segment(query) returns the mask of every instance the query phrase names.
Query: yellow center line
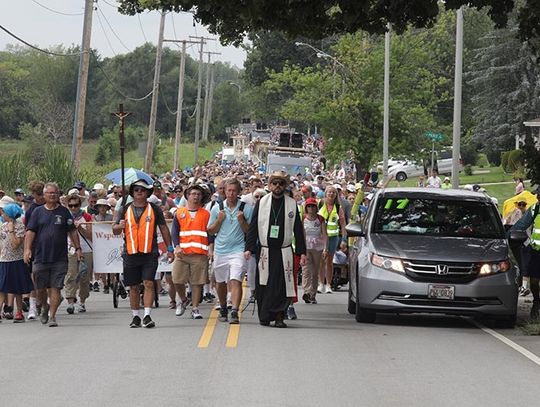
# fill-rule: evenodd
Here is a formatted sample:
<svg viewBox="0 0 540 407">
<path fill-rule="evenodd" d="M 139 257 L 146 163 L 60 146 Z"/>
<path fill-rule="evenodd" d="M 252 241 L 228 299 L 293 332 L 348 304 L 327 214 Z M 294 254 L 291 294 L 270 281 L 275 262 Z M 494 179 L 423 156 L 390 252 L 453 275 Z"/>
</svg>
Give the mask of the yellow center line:
<svg viewBox="0 0 540 407">
<path fill-rule="evenodd" d="M 219 310 L 213 309 L 210 315 L 207 323 L 198 343 L 198 348 L 206 348 L 208 347 L 214 332 L 217 321 Z"/>
<path fill-rule="evenodd" d="M 226 343 L 226 348 L 235 348 L 237 347 L 240 330 L 240 324 L 230 324 L 229 331 Z M 238 314 L 239 320 L 241 320 L 242 312 L 246 298 L 248 291 L 249 293 L 249 287 L 248 289 L 244 283 L 243 290 L 243 294 L 241 303 L 239 309 Z"/>
</svg>

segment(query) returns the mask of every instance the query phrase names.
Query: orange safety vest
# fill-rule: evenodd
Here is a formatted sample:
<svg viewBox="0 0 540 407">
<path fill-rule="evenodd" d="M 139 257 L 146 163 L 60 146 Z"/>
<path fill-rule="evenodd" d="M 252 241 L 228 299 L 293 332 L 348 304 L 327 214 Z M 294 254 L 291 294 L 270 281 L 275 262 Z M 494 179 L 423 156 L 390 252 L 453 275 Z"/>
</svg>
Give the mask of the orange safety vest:
<svg viewBox="0 0 540 407">
<path fill-rule="evenodd" d="M 179 207 L 176 212 L 176 216 L 179 226 L 179 246 L 183 251 L 184 254 L 199 254 L 208 255 L 208 240 L 207 227 L 210 216 L 210 212 L 203 208 L 199 208 L 196 213 L 194 218 L 191 218 L 190 211 L 184 207 Z"/>
<path fill-rule="evenodd" d="M 155 223 L 156 221 L 154 211 L 150 203 L 148 203 L 146 208 L 142 214 L 138 224 L 131 204 L 129 205 L 125 213 L 126 226 L 125 233 L 125 237 L 127 253 L 131 255 L 139 253 L 151 253 L 153 240 L 155 231 Z"/>
</svg>

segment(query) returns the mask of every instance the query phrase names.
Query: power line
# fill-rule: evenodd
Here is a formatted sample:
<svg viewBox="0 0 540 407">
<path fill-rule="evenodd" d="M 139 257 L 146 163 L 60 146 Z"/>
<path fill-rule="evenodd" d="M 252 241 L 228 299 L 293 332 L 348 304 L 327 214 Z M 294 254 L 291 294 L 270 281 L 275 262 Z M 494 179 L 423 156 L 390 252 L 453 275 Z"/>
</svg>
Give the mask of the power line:
<svg viewBox="0 0 540 407">
<path fill-rule="evenodd" d="M 55 10 L 48 7 L 42 4 L 35 0 L 32 0 L 33 2 L 34 3 L 45 9 L 54 13 L 66 16 L 79 16 L 84 14 L 83 12 L 79 13 L 67 13 Z"/>
<path fill-rule="evenodd" d="M 116 57 L 117 55 L 117 54 L 114 49 L 110 40 L 109 39 L 102 22 L 100 17 L 99 13 L 96 13 L 97 19 L 98 17 L 98 22 L 102 30 L 106 40 L 112 52 Z"/>
<path fill-rule="evenodd" d="M 12 37 L 33 49 L 43 53 L 55 56 L 67 57 L 74 56 L 79 56 L 82 54 L 80 53 L 67 54 L 57 53 L 45 50 L 33 45 L 14 34 L 7 29 L 1 25 L 0 24 L 0 29 L 2 30 Z"/>
<path fill-rule="evenodd" d="M 140 98 L 136 98 L 128 96 L 123 92 L 119 89 L 118 89 L 114 83 L 107 74 L 104 69 L 100 66 L 99 61 L 97 57 L 92 50 L 91 53 L 94 57 L 98 63 L 96 65 L 98 69 L 102 72 L 105 78 L 109 83 L 113 89 L 115 91 L 122 96 L 127 99 L 135 102 L 144 100 L 151 96 L 153 93 L 153 89 L 146 95 L 145 96 Z"/>
<path fill-rule="evenodd" d="M 140 18 L 140 14 L 138 13 L 137 12 L 138 23 L 139 21 L 139 26 L 141 30 L 143 37 L 145 41 L 146 44 L 148 41 L 148 40 L 143 29 L 142 23 Z"/>
<path fill-rule="evenodd" d="M 175 40 L 179 40 L 178 39 L 176 32 L 175 26 L 173 13 L 170 13 L 170 15 L 172 23 L 173 31 Z"/>
<path fill-rule="evenodd" d="M 109 27 L 114 36 L 115 36 L 124 48 L 129 52 L 133 51 L 132 50 L 128 48 L 122 40 L 117 34 L 109 22 L 107 18 L 99 6 L 97 9 L 102 15 L 105 21 Z"/>
<path fill-rule="evenodd" d="M 106 4 L 116 9 L 118 9 L 118 6 L 110 3 L 106 0 L 100 0 L 102 1 Z"/>
</svg>

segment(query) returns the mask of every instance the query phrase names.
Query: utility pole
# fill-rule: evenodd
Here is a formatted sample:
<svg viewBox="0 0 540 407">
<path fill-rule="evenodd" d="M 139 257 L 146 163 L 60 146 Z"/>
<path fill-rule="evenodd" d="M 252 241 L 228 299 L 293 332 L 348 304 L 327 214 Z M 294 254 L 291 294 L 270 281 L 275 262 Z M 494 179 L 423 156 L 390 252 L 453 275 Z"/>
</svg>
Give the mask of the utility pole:
<svg viewBox="0 0 540 407">
<path fill-rule="evenodd" d="M 208 109 L 206 125 L 206 139 L 208 139 L 209 128 L 209 124 L 212 116 L 213 92 L 214 94 L 214 66 L 212 65 L 210 84 L 209 98 L 208 101 Z"/>
<path fill-rule="evenodd" d="M 198 85 L 197 89 L 196 112 L 195 140 L 194 141 L 194 161 L 196 165 L 198 158 L 199 139 L 200 123 L 200 107 L 201 103 L 202 81 L 203 59 L 203 48 L 206 40 L 216 40 L 211 38 L 192 36 L 188 38 L 197 39 L 200 41 L 199 60 Z"/>
<path fill-rule="evenodd" d="M 179 79 L 178 98 L 177 102 L 176 123 L 175 138 L 174 161 L 173 165 L 175 170 L 179 168 L 180 161 L 180 157 L 179 150 L 181 138 L 181 127 L 183 104 L 184 79 L 185 77 L 185 67 L 186 45 L 187 43 L 194 44 L 198 44 L 198 41 L 178 40 L 164 40 L 164 42 L 178 42 L 182 43 L 182 49 L 180 65 L 179 72 Z"/>
<path fill-rule="evenodd" d="M 383 179 L 386 180 L 388 176 L 388 167 L 389 133 L 389 102 L 390 98 L 389 87 L 389 80 L 390 76 L 389 72 L 390 68 L 390 33 L 391 27 L 388 23 L 385 35 L 385 41 L 384 86 L 384 96 L 383 119 Z"/>
<path fill-rule="evenodd" d="M 204 52 L 208 55 L 207 68 L 205 91 L 204 110 L 203 115 L 202 138 L 203 141 L 208 141 L 208 134 L 209 120 L 208 115 L 209 111 L 209 107 L 210 87 L 211 89 L 210 80 L 210 76 L 211 70 L 213 74 L 213 65 L 210 65 L 211 55 L 221 55 L 221 53 L 213 52 Z"/>
<path fill-rule="evenodd" d="M 80 165 L 80 152 L 83 141 L 83 137 L 85 117 L 85 111 L 89 66 L 92 22 L 93 6 L 94 0 L 85 0 L 85 6 L 82 41 L 82 51 L 80 57 L 76 101 L 74 124 L 73 129 L 72 146 L 71 159 L 75 170 L 78 170 Z"/>
<path fill-rule="evenodd" d="M 463 47 L 463 6 L 457 10 L 456 23 L 456 40 L 455 63 L 454 105 L 453 120 L 453 133 L 452 156 L 452 188 L 457 189 L 459 188 L 459 175 L 460 153 L 461 119 L 462 85 L 462 69 Z"/>
<path fill-rule="evenodd" d="M 155 131 L 157 116 L 157 109 L 159 89 L 160 72 L 162 52 L 165 20 L 166 13 L 162 10 L 161 14 L 158 43 L 156 53 L 155 68 L 153 86 L 153 90 L 151 108 L 150 116 L 148 137 L 144 167 L 145 172 L 150 172 L 152 166 Z"/>
</svg>

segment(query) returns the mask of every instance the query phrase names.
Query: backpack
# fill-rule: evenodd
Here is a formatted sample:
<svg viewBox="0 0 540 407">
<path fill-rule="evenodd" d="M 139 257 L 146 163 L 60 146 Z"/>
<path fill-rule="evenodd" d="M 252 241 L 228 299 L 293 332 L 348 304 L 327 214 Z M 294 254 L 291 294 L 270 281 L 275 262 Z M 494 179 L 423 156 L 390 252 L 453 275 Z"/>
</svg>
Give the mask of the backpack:
<svg viewBox="0 0 540 407">
<path fill-rule="evenodd" d="M 240 204 L 239 211 L 242 212 L 243 212 L 244 208 L 245 208 L 246 202 L 242 201 Z M 223 201 L 219 201 L 219 207 L 220 211 L 224 210 L 224 205 Z"/>
</svg>

